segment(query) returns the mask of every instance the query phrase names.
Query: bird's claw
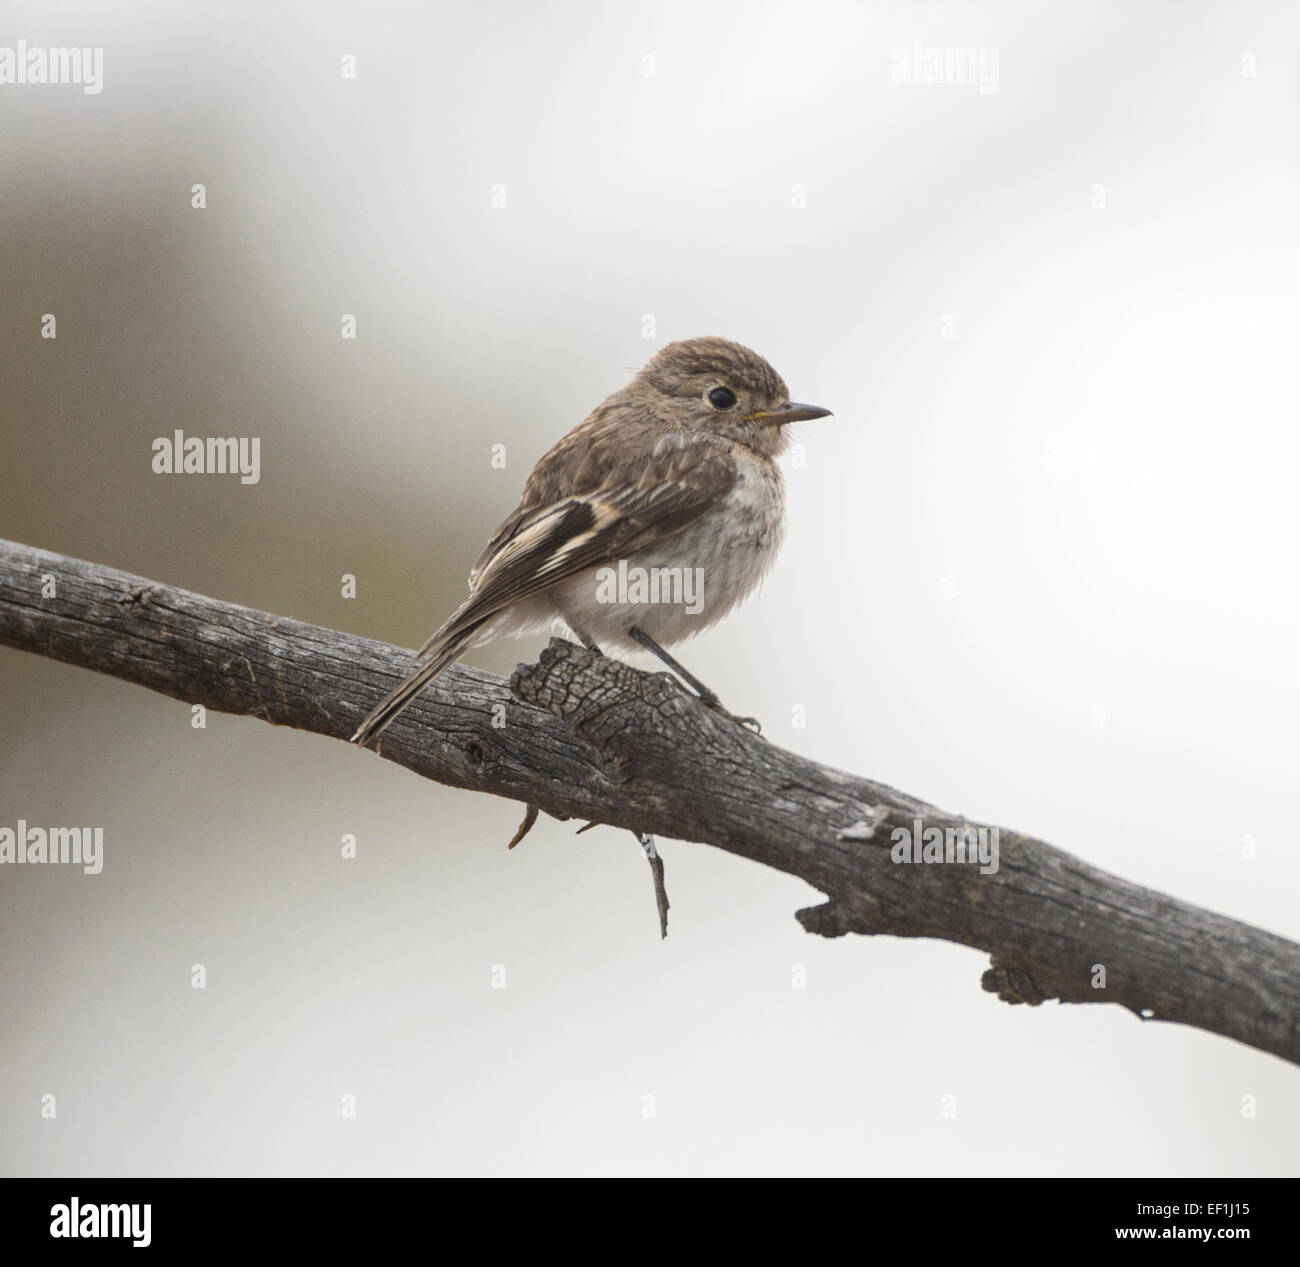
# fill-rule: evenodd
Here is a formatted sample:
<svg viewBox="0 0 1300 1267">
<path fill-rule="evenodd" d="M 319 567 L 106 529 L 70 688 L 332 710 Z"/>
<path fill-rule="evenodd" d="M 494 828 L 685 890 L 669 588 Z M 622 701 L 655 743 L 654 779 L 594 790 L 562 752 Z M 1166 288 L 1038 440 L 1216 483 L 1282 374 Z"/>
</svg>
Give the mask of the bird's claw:
<svg viewBox="0 0 1300 1267">
<path fill-rule="evenodd" d="M 756 734 L 761 734 L 761 722 L 756 718 L 752 717 L 735 715 L 721 705 L 720 701 L 715 697 L 711 700 L 706 698 L 702 702 L 713 711 L 726 718 L 734 723 L 752 731 Z"/>
</svg>

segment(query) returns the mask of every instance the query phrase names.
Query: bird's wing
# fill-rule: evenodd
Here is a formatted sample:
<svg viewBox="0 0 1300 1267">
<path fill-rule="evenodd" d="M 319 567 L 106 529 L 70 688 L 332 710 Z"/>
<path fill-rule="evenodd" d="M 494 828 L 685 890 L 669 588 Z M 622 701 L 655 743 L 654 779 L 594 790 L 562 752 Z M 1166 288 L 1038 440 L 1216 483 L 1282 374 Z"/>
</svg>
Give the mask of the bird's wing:
<svg viewBox="0 0 1300 1267">
<path fill-rule="evenodd" d="M 503 523 L 472 572 L 470 599 L 426 642 L 421 654 L 503 609 L 587 569 L 617 560 L 678 532 L 700 517 L 733 487 L 738 475 L 733 457 L 715 445 L 701 440 L 689 440 L 652 457 L 606 470 L 602 486 L 531 507 L 526 503 Z"/>
</svg>

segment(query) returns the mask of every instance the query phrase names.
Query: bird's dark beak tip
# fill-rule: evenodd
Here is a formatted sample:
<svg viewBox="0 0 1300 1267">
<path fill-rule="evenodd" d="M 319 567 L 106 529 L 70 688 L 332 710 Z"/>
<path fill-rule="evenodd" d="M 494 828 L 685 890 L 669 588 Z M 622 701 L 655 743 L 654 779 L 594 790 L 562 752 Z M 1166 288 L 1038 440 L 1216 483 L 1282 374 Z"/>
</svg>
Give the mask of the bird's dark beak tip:
<svg viewBox="0 0 1300 1267">
<path fill-rule="evenodd" d="M 832 416 L 832 411 L 822 407 L 795 402 L 787 402 L 779 412 L 779 417 L 782 423 L 809 420 Z"/>
</svg>

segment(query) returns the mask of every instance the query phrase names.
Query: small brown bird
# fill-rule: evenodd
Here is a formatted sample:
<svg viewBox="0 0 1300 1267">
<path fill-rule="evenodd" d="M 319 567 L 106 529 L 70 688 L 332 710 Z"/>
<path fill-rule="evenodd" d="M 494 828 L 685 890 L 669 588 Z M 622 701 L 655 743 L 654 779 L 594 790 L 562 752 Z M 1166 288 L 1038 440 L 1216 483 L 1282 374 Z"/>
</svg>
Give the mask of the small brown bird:
<svg viewBox="0 0 1300 1267">
<path fill-rule="evenodd" d="M 774 459 L 788 446 L 787 423 L 830 415 L 828 409 L 790 402 L 783 380 L 761 356 L 729 340 L 707 337 L 671 343 L 658 352 L 626 387 L 610 396 L 539 461 L 527 481 L 520 504 L 498 529 L 470 574 L 468 598 L 419 650 L 419 667 L 364 719 L 351 740 L 362 745 L 380 734 L 425 686 L 473 645 L 544 630 L 558 617 L 588 646 L 650 650 L 694 688 L 706 705 L 724 712 L 717 697 L 662 649 L 703 630 L 721 618 L 750 592 L 770 566 L 784 534 L 785 484 Z"/>
</svg>

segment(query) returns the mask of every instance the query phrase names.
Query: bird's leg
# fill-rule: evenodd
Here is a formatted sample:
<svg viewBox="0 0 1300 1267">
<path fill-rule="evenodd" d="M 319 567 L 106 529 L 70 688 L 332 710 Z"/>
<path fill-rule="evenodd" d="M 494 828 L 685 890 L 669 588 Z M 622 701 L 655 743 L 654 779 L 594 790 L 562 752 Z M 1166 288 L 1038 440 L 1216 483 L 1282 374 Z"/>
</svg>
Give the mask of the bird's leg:
<svg viewBox="0 0 1300 1267">
<path fill-rule="evenodd" d="M 689 685 L 693 688 L 704 705 L 737 723 L 761 732 L 761 724 L 753 717 L 738 717 L 724 708 L 717 694 L 709 689 L 639 627 L 634 626 L 629 629 L 629 635 L 642 646 L 652 653 Z"/>
<path fill-rule="evenodd" d="M 652 653 L 694 689 L 705 706 L 714 709 L 721 709 L 719 697 L 686 669 L 664 649 L 638 627 L 634 626 L 629 629 L 630 636 Z"/>
</svg>

